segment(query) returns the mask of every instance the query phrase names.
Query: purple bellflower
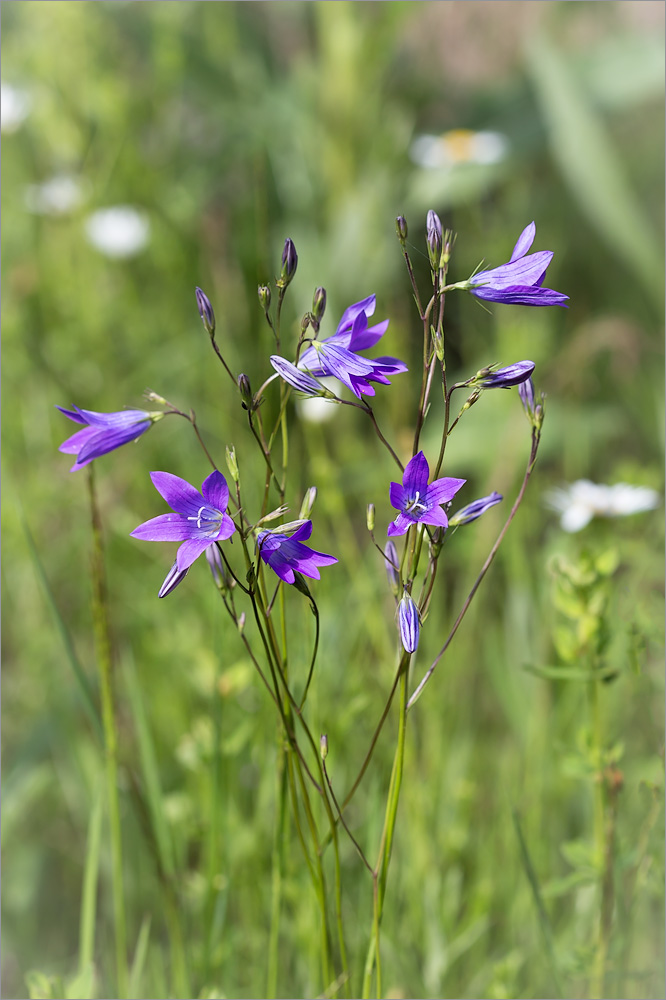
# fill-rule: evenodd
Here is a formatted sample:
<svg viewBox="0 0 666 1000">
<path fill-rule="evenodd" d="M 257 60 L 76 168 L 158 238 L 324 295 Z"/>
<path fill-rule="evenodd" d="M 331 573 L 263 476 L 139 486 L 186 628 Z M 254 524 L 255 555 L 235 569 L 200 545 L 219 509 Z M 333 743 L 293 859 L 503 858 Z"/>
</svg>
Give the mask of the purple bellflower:
<svg viewBox="0 0 666 1000">
<path fill-rule="evenodd" d="M 312 532 L 312 521 L 306 520 L 290 537 L 277 531 L 260 531 L 256 539 L 261 559 L 286 583 L 293 584 L 295 580 L 295 571 L 314 579 L 320 579 L 319 566 L 326 566 L 339 562 L 335 557 L 314 550 L 303 544 L 303 540 L 309 539 Z"/>
<path fill-rule="evenodd" d="M 478 298 L 486 301 L 533 306 L 547 306 L 556 305 L 565 307 L 569 297 L 551 289 L 542 287 L 547 269 L 553 257 L 553 251 L 544 251 L 528 254 L 536 233 L 536 224 L 532 222 L 523 231 L 518 239 L 508 262 L 494 269 L 482 271 L 473 276 L 466 282 L 458 283 L 455 287 L 466 289 Z"/>
<path fill-rule="evenodd" d="M 274 369 L 282 378 L 286 382 L 298 391 L 309 397 L 322 396 L 329 398 L 335 398 L 333 393 L 331 392 L 309 375 L 302 371 L 290 362 L 280 356 L 270 356 L 270 362 Z"/>
<path fill-rule="evenodd" d="M 387 376 L 407 371 L 407 366 L 397 358 L 385 356 L 369 359 L 359 356 L 357 352 L 371 348 L 379 341 L 386 331 L 389 321 L 385 320 L 371 327 L 368 326 L 368 318 L 374 314 L 377 299 L 372 295 L 346 309 L 333 335 L 320 341 L 315 341 L 304 351 L 299 360 L 298 367 L 316 378 L 328 375 L 338 378 L 360 399 L 362 394 L 373 396 L 376 392 L 369 382 L 391 384 Z"/>
<path fill-rule="evenodd" d="M 178 549 L 175 569 L 176 573 L 184 573 L 191 565 L 213 542 L 228 539 L 235 531 L 234 521 L 226 512 L 229 498 L 229 490 L 224 476 L 218 471 L 214 471 L 204 481 L 200 492 L 180 477 L 164 472 L 151 472 L 151 479 L 154 486 L 175 512 L 160 515 L 140 525 L 130 533 L 133 537 L 150 541 L 180 541 L 184 543 Z"/>
<path fill-rule="evenodd" d="M 421 523 L 446 528 L 449 522 L 446 514 L 440 505 L 449 502 L 467 480 L 452 478 L 441 478 L 428 485 L 429 467 L 424 455 L 421 450 L 410 461 L 405 468 L 402 485 L 394 482 L 390 483 L 390 501 L 393 507 L 401 511 L 389 526 L 387 532 L 388 536 L 404 535 L 412 524 Z"/>
<path fill-rule="evenodd" d="M 106 413 L 91 411 L 75 407 L 70 410 L 57 406 L 60 411 L 71 420 L 84 425 L 84 429 L 78 431 L 59 446 L 59 451 L 78 456 L 70 471 L 76 471 L 88 464 L 93 460 L 139 437 L 147 431 L 155 421 L 161 419 L 165 414 L 159 411 L 152 412 L 130 409 Z"/>
<path fill-rule="evenodd" d="M 535 367 L 534 362 L 527 360 L 506 367 L 494 370 L 484 369 L 475 376 L 471 383 L 483 389 L 500 388 L 509 388 L 523 383 L 531 377 Z"/>
<path fill-rule="evenodd" d="M 404 650 L 410 654 L 415 652 L 418 646 L 420 629 L 418 609 L 411 596 L 405 591 L 398 607 L 398 620 L 401 640 Z"/>
<path fill-rule="evenodd" d="M 475 500 L 458 511 L 449 518 L 449 527 L 454 527 L 469 523 L 475 520 L 485 513 L 488 509 L 502 501 L 502 495 L 495 491 L 488 496 Z"/>
</svg>

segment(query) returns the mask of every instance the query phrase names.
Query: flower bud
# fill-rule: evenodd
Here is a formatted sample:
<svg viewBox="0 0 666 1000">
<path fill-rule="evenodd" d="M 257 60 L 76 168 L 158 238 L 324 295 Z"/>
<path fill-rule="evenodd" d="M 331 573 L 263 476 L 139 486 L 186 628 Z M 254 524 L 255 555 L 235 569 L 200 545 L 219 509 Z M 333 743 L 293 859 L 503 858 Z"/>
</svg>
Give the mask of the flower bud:
<svg viewBox="0 0 666 1000">
<path fill-rule="evenodd" d="M 428 248 L 428 253 L 432 269 L 439 270 L 442 251 L 442 225 L 440 219 L 433 210 L 429 210 L 427 216 L 427 236 L 426 240 Z"/>
<path fill-rule="evenodd" d="M 398 237 L 401 243 L 405 242 L 408 236 L 408 228 L 406 220 L 403 216 L 398 216 L 395 221 L 396 231 Z"/>
<path fill-rule="evenodd" d="M 483 514 L 491 507 L 499 503 L 504 497 L 496 491 L 487 496 L 474 501 L 464 507 L 453 515 L 449 517 L 449 528 L 457 527 L 475 520 Z"/>
<path fill-rule="evenodd" d="M 254 411 L 254 402 L 249 379 L 247 375 L 242 374 L 238 376 L 237 382 L 241 397 L 243 408 L 250 411 Z"/>
<path fill-rule="evenodd" d="M 306 492 L 300 509 L 299 516 L 300 519 L 308 519 L 314 505 L 317 494 L 317 488 L 313 486 L 309 488 Z"/>
<path fill-rule="evenodd" d="M 385 565 L 388 581 L 393 593 L 397 596 L 399 589 L 400 582 L 399 575 L 399 560 L 397 550 L 394 542 L 390 538 L 386 544 L 384 552 L 385 560 Z"/>
<path fill-rule="evenodd" d="M 440 263 L 442 267 L 446 267 L 448 265 L 456 238 L 456 234 L 452 230 L 448 229 L 444 232 L 443 239 L 443 243 L 441 259 Z"/>
<path fill-rule="evenodd" d="M 189 572 L 189 567 L 182 571 L 178 570 L 177 560 L 172 566 L 167 575 L 158 593 L 158 598 L 164 598 L 169 594 L 179 585 Z"/>
<path fill-rule="evenodd" d="M 215 332 L 216 324 L 214 312 L 210 301 L 204 292 L 197 286 L 195 291 L 197 304 L 200 315 L 205 329 L 212 338 Z"/>
<path fill-rule="evenodd" d="M 279 283 L 279 287 L 286 288 L 293 278 L 296 271 L 298 260 L 298 256 L 293 241 L 288 237 L 285 242 L 282 254 L 282 259 L 281 277 Z"/>
<path fill-rule="evenodd" d="M 163 405 L 169 405 L 166 399 L 155 392 L 147 388 L 144 392 L 143 396 L 146 401 L 154 402 Z"/>
<path fill-rule="evenodd" d="M 367 528 L 369 532 L 373 532 L 375 524 L 375 507 L 374 503 L 368 503 L 367 506 L 366 516 L 366 520 Z"/>
<path fill-rule="evenodd" d="M 322 734 L 320 738 L 320 751 L 321 759 L 325 760 L 328 754 L 328 739 L 327 734 Z"/>
<path fill-rule="evenodd" d="M 235 483 L 239 483 L 239 473 L 234 445 L 233 447 L 226 446 L 226 463 L 231 477 Z"/>
<path fill-rule="evenodd" d="M 257 522 L 257 526 L 259 526 L 282 517 L 289 509 L 288 505 L 282 505 L 268 513 Z"/>
<path fill-rule="evenodd" d="M 205 556 L 211 572 L 214 581 L 219 590 L 223 593 L 228 589 L 227 580 L 219 549 L 216 544 L 212 543 L 205 551 Z"/>
<path fill-rule="evenodd" d="M 260 285 L 258 288 L 258 295 L 260 303 L 267 314 L 271 303 L 271 290 L 269 286 L 265 285 Z"/>
<path fill-rule="evenodd" d="M 327 298 L 326 291 L 323 287 L 318 287 L 315 291 L 313 299 L 312 313 L 318 324 L 323 317 L 325 311 Z"/>
<path fill-rule="evenodd" d="M 242 635 L 245 628 L 246 616 L 245 612 L 242 612 L 239 617 L 237 621 L 237 626 L 239 634 Z"/>
<path fill-rule="evenodd" d="M 419 638 L 419 617 L 416 605 L 410 595 L 405 591 L 398 607 L 398 615 L 401 640 L 404 650 L 410 654 L 415 652 L 418 646 Z"/>
</svg>

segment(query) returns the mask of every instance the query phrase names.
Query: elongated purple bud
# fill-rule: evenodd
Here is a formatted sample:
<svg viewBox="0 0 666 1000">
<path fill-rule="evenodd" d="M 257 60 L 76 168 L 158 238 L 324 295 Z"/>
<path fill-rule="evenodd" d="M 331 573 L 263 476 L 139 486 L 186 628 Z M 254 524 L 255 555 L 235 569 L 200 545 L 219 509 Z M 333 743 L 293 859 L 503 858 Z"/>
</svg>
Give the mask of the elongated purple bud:
<svg viewBox="0 0 666 1000">
<path fill-rule="evenodd" d="M 298 262 L 298 256 L 293 241 L 289 238 L 287 238 L 284 245 L 282 256 L 282 264 L 280 284 L 284 289 L 289 284 L 295 275 Z"/>
<path fill-rule="evenodd" d="M 426 228 L 427 231 L 426 240 L 428 248 L 428 252 L 431 265 L 434 270 L 439 270 L 442 251 L 442 226 L 441 221 L 437 215 L 433 210 L 428 210 Z"/>
<path fill-rule="evenodd" d="M 480 370 L 474 378 L 473 383 L 484 389 L 495 388 L 508 388 L 525 382 L 531 375 L 535 367 L 534 362 L 527 360 L 497 370 L 485 369 Z"/>
<path fill-rule="evenodd" d="M 274 369 L 289 385 L 308 396 L 324 396 L 328 398 L 334 398 L 334 394 L 329 391 L 312 377 L 299 369 L 290 362 L 280 356 L 270 356 L 270 362 Z"/>
<path fill-rule="evenodd" d="M 385 561 L 385 565 L 388 581 L 393 593 L 397 595 L 400 583 L 399 576 L 399 560 L 396 545 L 390 538 L 386 544 L 384 549 Z"/>
<path fill-rule="evenodd" d="M 205 329 L 212 338 L 215 332 L 216 324 L 213 308 L 206 294 L 197 286 L 195 291 L 197 304 L 200 315 Z"/>
<path fill-rule="evenodd" d="M 487 511 L 488 509 L 497 504 L 503 499 L 502 495 L 495 491 L 487 496 L 474 501 L 461 509 L 453 515 L 449 517 L 449 528 L 458 526 L 469 523 L 475 520 Z"/>
<path fill-rule="evenodd" d="M 419 617 L 416 605 L 410 595 L 405 591 L 398 607 L 398 616 L 401 641 L 404 648 L 410 654 L 415 652 L 418 646 L 419 638 Z"/>
<path fill-rule="evenodd" d="M 182 571 L 178 571 L 177 562 L 174 562 L 165 579 L 158 593 L 158 598 L 164 598 L 174 590 L 182 581 L 187 575 L 189 571 L 189 567 Z"/>
<path fill-rule="evenodd" d="M 408 228 L 406 220 L 403 216 L 398 216 L 395 223 L 396 227 L 396 232 L 399 239 L 401 243 L 405 242 L 408 236 Z"/>
<path fill-rule="evenodd" d="M 206 548 L 205 552 L 205 556 L 211 572 L 214 582 L 220 591 L 225 592 L 228 588 L 227 578 L 221 556 L 218 547 L 213 543 Z"/>
<path fill-rule="evenodd" d="M 239 375 L 237 380 L 243 408 L 250 411 L 254 411 L 254 402 L 249 379 L 246 374 Z"/>
<path fill-rule="evenodd" d="M 323 317 L 326 308 L 327 298 L 326 290 L 322 287 L 318 287 L 314 293 L 312 311 L 313 315 L 319 323 Z"/>
</svg>

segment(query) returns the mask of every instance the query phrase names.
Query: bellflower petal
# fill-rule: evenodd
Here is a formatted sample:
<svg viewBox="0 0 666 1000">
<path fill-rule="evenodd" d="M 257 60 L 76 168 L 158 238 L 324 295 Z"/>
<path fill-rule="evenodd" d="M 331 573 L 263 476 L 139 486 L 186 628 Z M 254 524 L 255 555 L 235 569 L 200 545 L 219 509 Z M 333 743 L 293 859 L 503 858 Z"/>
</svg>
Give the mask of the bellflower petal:
<svg viewBox="0 0 666 1000">
<path fill-rule="evenodd" d="M 407 371 L 407 367 L 399 359 L 387 356 L 374 359 L 361 358 L 356 352 L 369 349 L 379 341 L 386 331 L 389 321 L 385 320 L 371 327 L 368 326 L 368 317 L 375 312 L 376 300 L 374 294 L 346 309 L 334 335 L 314 342 L 302 353 L 298 363 L 298 368 L 313 377 L 333 376 L 341 381 L 359 398 L 363 395 L 375 395 L 375 390 L 369 383 L 391 384 L 388 376 Z"/>
<path fill-rule="evenodd" d="M 298 368 L 290 362 L 280 356 L 271 356 L 270 361 L 271 365 L 282 378 L 286 382 L 298 391 L 303 393 L 307 396 L 334 396 L 327 389 L 315 380 L 311 375 L 306 373 Z"/>
<path fill-rule="evenodd" d="M 422 450 L 406 465 L 403 477 L 403 484 L 391 483 L 389 492 L 391 505 L 399 510 L 399 514 L 389 526 L 387 533 L 389 537 L 404 534 L 413 523 L 422 523 L 445 528 L 449 525 L 446 513 L 440 505 L 450 501 L 467 480 L 444 477 L 428 485 L 429 467 Z"/>
<path fill-rule="evenodd" d="M 105 413 L 86 410 L 76 407 L 70 410 L 57 406 L 62 413 L 74 422 L 85 425 L 83 429 L 78 431 L 60 445 L 59 450 L 66 454 L 73 454 L 77 456 L 76 461 L 70 471 L 76 471 L 88 464 L 93 460 L 139 437 L 147 431 L 156 420 L 162 417 L 164 413 L 130 409 Z"/>
<path fill-rule="evenodd" d="M 189 571 L 189 567 L 181 572 L 178 568 L 177 560 L 169 571 L 158 593 L 158 598 L 164 598 L 178 586 L 187 575 Z"/>
<path fill-rule="evenodd" d="M 307 520 L 290 537 L 277 531 L 260 531 L 257 537 L 257 544 L 261 559 L 286 583 L 293 584 L 295 580 L 295 571 L 314 579 L 321 579 L 318 567 L 330 565 L 339 562 L 336 558 L 310 548 L 302 543 L 301 539 L 308 539 L 312 531 L 312 522 Z"/>
<path fill-rule="evenodd" d="M 524 229 L 515 245 L 509 262 L 493 269 L 482 271 L 471 277 L 468 282 L 457 286 L 465 288 L 478 298 L 487 301 L 535 306 L 546 306 L 555 305 L 567 307 L 568 296 L 551 289 L 542 287 L 547 269 L 553 257 L 552 251 L 542 251 L 532 254 L 527 253 L 535 239 L 536 227 L 533 221 L 529 226 Z"/>
<path fill-rule="evenodd" d="M 193 562 L 214 542 L 229 539 L 236 529 L 232 519 L 226 512 L 229 494 L 226 481 L 220 472 L 215 471 L 203 481 L 201 493 L 180 477 L 164 472 L 151 472 L 153 485 L 172 508 L 173 513 L 163 514 L 143 523 L 131 532 L 131 536 L 148 541 L 179 541 L 183 543 L 179 548 L 173 572 L 184 574 Z M 167 593 L 177 585 L 167 586 L 171 582 L 169 574 L 163 585 Z"/>
</svg>

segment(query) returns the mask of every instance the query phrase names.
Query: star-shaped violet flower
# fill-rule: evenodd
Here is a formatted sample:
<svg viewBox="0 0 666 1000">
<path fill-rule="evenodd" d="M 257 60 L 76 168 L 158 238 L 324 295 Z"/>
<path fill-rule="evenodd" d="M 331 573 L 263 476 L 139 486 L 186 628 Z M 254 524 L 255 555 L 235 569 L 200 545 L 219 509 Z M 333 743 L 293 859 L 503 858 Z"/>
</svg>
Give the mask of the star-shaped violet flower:
<svg viewBox="0 0 666 1000">
<path fill-rule="evenodd" d="M 313 342 L 302 354 L 298 363 L 298 368 L 317 378 L 329 375 L 338 378 L 360 399 L 362 394 L 373 396 L 376 392 L 369 382 L 391 384 L 387 376 L 407 371 L 407 366 L 397 358 L 385 356 L 369 359 L 360 356 L 357 352 L 371 348 L 379 341 L 386 331 L 389 321 L 385 320 L 371 327 L 368 326 L 368 318 L 375 312 L 376 298 L 372 295 L 346 309 L 333 336 Z"/>
<path fill-rule="evenodd" d="M 70 419 L 86 426 L 59 445 L 59 451 L 78 456 L 70 471 L 76 471 L 88 464 L 93 460 L 139 437 L 147 431 L 155 421 L 162 418 L 165 414 L 158 411 L 153 412 L 129 409 L 107 413 L 91 411 L 75 407 L 70 410 L 57 406 L 60 411 Z"/>
<path fill-rule="evenodd" d="M 422 523 L 445 528 L 449 527 L 447 515 L 440 505 L 449 502 L 467 480 L 452 478 L 441 478 L 428 485 L 429 467 L 424 455 L 421 450 L 408 463 L 404 472 L 402 485 L 394 482 L 390 483 L 390 501 L 392 506 L 400 511 L 396 518 L 388 527 L 387 536 L 404 535 L 413 523 Z"/>
<path fill-rule="evenodd" d="M 172 572 L 182 574 L 213 542 L 228 539 L 235 531 L 234 521 L 226 512 L 229 498 L 229 490 L 224 476 L 218 471 L 214 471 L 204 481 L 200 492 L 180 477 L 164 472 L 151 472 L 151 479 L 154 486 L 171 507 L 174 513 L 162 514 L 140 525 L 129 534 L 136 538 L 152 541 L 182 541 Z"/>
<path fill-rule="evenodd" d="M 320 579 L 319 566 L 326 566 L 339 562 L 336 558 L 310 548 L 302 543 L 312 534 L 312 520 L 306 520 L 289 536 L 278 531 L 260 531 L 256 539 L 261 559 L 286 583 L 293 584 L 295 580 L 295 571 L 314 579 Z"/>
<path fill-rule="evenodd" d="M 523 230 L 518 239 L 508 262 L 496 268 L 479 272 L 468 280 L 455 286 L 469 291 L 478 298 L 486 301 L 533 306 L 549 306 L 554 305 L 567 307 L 568 296 L 551 289 L 542 287 L 547 269 L 553 257 L 553 251 L 543 251 L 527 254 L 536 236 L 536 227 L 534 221 Z"/>
</svg>

